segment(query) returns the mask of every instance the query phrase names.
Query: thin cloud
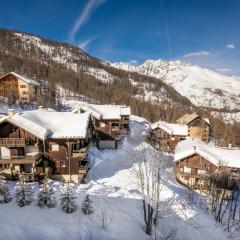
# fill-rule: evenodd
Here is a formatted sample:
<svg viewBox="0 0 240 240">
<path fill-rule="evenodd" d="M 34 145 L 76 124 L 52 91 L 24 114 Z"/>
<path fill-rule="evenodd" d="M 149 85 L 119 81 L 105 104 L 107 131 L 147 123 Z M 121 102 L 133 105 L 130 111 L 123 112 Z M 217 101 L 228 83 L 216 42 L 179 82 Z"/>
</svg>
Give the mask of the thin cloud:
<svg viewBox="0 0 240 240">
<path fill-rule="evenodd" d="M 219 72 L 225 73 L 230 72 L 233 70 L 229 68 L 217 68 L 216 70 Z"/>
<path fill-rule="evenodd" d="M 227 49 L 234 49 L 235 47 L 235 45 L 233 44 L 228 44 L 224 47 Z"/>
<path fill-rule="evenodd" d="M 97 38 L 99 37 L 97 36 L 94 37 L 89 39 L 88 39 L 78 44 L 78 47 L 82 49 L 83 50 L 85 50 L 91 42 L 92 42 Z"/>
<path fill-rule="evenodd" d="M 105 0 L 90 0 L 85 6 L 83 10 L 76 20 L 69 34 L 69 39 L 72 43 L 73 42 L 75 41 L 75 37 L 77 33 L 80 29 L 90 18 L 93 11 L 97 8 L 102 5 L 107 1 Z"/>
<path fill-rule="evenodd" d="M 126 62 L 130 65 L 137 66 L 138 65 L 138 61 L 133 59 L 134 60 L 130 60 L 129 62 Z"/>
<path fill-rule="evenodd" d="M 195 57 L 202 56 L 206 56 L 210 55 L 210 52 L 206 51 L 202 50 L 204 51 L 192 52 L 188 53 L 183 56 L 185 58 Z"/>
</svg>

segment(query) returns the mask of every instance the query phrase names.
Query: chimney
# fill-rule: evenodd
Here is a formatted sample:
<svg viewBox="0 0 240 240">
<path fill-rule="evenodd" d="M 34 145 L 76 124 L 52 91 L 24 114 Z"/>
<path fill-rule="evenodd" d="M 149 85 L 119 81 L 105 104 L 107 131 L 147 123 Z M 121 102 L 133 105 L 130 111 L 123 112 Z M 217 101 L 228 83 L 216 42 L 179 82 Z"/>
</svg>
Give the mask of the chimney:
<svg viewBox="0 0 240 240">
<path fill-rule="evenodd" d="M 40 105 L 39 107 L 38 105 L 38 110 L 43 110 L 44 109 L 42 105 Z"/>
<path fill-rule="evenodd" d="M 14 115 L 14 109 L 9 109 L 8 112 L 8 116 L 11 117 Z"/>
</svg>

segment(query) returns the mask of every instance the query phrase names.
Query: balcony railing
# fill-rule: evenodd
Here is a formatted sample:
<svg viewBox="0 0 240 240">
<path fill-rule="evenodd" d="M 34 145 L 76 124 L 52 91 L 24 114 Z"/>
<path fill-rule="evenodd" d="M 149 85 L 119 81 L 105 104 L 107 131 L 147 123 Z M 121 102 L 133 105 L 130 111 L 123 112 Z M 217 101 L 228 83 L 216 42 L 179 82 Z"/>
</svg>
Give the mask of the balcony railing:
<svg viewBox="0 0 240 240">
<path fill-rule="evenodd" d="M 92 142 L 90 142 L 87 146 L 78 150 L 73 150 L 72 152 L 72 156 L 73 158 L 77 158 L 77 157 L 81 159 L 81 160 L 86 158 L 88 153 L 88 150 L 92 144 Z"/>
<path fill-rule="evenodd" d="M 86 174 L 88 170 L 89 165 L 89 161 L 87 160 L 82 160 L 84 161 L 80 161 L 79 168 L 79 174 L 83 175 L 87 175 Z"/>
<path fill-rule="evenodd" d="M 0 160 L 0 164 L 31 164 L 39 162 L 41 159 L 41 154 L 39 153 L 35 155 L 16 156 L 11 156 L 7 158 L 5 158 L 1 157 Z"/>
<path fill-rule="evenodd" d="M 9 147 L 24 147 L 26 144 L 25 138 L 0 138 L 0 146 Z"/>
</svg>

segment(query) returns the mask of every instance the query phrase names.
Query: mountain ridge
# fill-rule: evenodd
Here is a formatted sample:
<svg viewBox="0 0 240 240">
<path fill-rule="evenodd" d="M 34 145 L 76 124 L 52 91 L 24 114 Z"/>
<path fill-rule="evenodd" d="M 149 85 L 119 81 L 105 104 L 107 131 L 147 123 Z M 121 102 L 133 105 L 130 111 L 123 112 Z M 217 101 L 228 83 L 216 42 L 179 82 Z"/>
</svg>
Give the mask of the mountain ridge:
<svg viewBox="0 0 240 240">
<path fill-rule="evenodd" d="M 192 65 L 185 61 L 178 60 L 174 61 L 156 60 L 146 60 L 143 64 L 136 66 L 130 65 L 123 62 L 111 63 L 112 66 L 121 69 L 135 72 L 160 79 L 172 87 L 183 96 L 187 97 L 194 105 L 202 107 L 208 107 L 218 109 L 225 108 L 229 110 L 240 110 L 240 81 L 236 78 L 223 75 L 207 68 L 203 68 L 196 65 Z M 200 98 L 204 96 L 204 100 Z"/>
</svg>

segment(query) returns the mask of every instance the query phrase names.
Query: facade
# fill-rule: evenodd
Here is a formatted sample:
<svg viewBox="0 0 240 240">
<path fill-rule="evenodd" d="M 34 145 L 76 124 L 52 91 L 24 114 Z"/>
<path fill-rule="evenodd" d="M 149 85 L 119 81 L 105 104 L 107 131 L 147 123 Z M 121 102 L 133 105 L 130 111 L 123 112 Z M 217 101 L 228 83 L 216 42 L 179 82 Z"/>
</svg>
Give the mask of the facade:
<svg viewBox="0 0 240 240">
<path fill-rule="evenodd" d="M 235 149 L 225 149 L 214 147 L 197 140 L 186 140 L 179 143 L 176 148 L 177 149 L 174 158 L 176 163 L 175 172 L 176 177 L 178 181 L 187 186 L 191 188 L 201 189 L 203 190 L 208 188 L 209 184 L 210 178 L 217 175 L 221 176 L 222 180 L 226 175 L 228 178 L 226 183 L 229 189 L 236 178 L 240 180 L 240 150 Z"/>
<path fill-rule="evenodd" d="M 164 121 L 160 121 L 151 125 L 151 130 L 149 138 L 150 138 L 151 143 L 156 149 L 171 152 L 173 152 L 178 142 L 185 140 L 188 134 L 188 129 L 187 125 L 174 124 L 165 122 Z"/>
<path fill-rule="evenodd" d="M 193 114 L 186 114 L 177 120 L 176 123 L 181 124 L 187 125 L 188 127 L 188 135 L 190 138 L 200 140 L 207 143 L 209 142 L 209 140 L 211 125 L 208 118 L 203 118 L 195 113 L 191 113 Z"/>
<path fill-rule="evenodd" d="M 90 113 L 78 114 L 58 112 L 50 110 L 43 109 L 39 110 L 28 111 L 21 113 L 15 113 L 11 112 L 8 116 L 0 119 L 0 172 L 12 178 L 18 178 L 19 174 L 25 175 L 28 180 L 34 180 L 40 177 L 48 175 L 55 179 L 76 182 L 80 182 L 87 172 L 89 164 L 87 157 L 89 147 L 91 146 L 93 129 Z"/>
<path fill-rule="evenodd" d="M 118 140 L 122 139 L 128 136 L 129 132 L 129 119 L 131 112 L 129 107 L 117 105 L 104 105 L 87 104 L 80 106 L 79 111 L 77 108 L 75 111 L 85 112 L 87 111 L 91 112 L 92 116 L 92 120 L 96 130 L 96 145 L 101 149 L 110 148 L 117 148 Z"/>
<path fill-rule="evenodd" d="M 33 102 L 37 102 L 39 100 L 40 96 L 40 84 L 34 80 L 31 79 L 13 72 L 10 72 L 0 78 L 0 96 L 7 97 L 7 98 L 15 101 L 19 101 L 23 103 Z"/>
</svg>

